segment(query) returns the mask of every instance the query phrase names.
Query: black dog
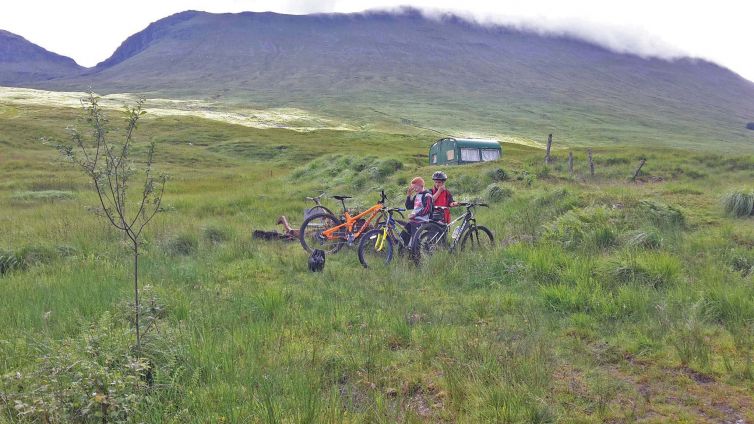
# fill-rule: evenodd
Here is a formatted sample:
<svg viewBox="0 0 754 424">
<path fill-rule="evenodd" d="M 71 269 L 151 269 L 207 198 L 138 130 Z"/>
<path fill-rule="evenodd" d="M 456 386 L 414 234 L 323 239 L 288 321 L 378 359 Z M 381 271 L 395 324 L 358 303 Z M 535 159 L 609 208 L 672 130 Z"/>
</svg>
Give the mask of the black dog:
<svg viewBox="0 0 754 424">
<path fill-rule="evenodd" d="M 325 258 L 325 252 L 319 249 L 315 249 L 310 256 L 308 260 L 308 266 L 310 271 L 315 272 L 322 272 L 324 268 L 326 259 Z"/>
</svg>

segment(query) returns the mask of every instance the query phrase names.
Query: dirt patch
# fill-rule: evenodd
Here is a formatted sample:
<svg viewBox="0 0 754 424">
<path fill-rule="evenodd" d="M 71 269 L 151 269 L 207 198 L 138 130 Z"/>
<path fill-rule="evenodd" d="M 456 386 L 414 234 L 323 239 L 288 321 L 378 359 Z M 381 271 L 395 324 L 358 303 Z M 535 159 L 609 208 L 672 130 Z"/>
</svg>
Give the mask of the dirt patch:
<svg viewBox="0 0 754 424">
<path fill-rule="evenodd" d="M 645 359 L 639 359 L 626 353 L 616 361 L 606 361 L 598 354 L 596 367 L 582 368 L 565 362 L 555 369 L 550 397 L 553 402 L 559 403 L 569 417 L 577 418 L 579 414 L 599 419 L 604 422 L 675 422 L 679 421 L 707 423 L 754 423 L 754 395 L 745 389 L 729 385 L 715 376 L 686 367 L 665 367 Z M 601 345 L 590 349 L 597 352 L 605 351 Z"/>
</svg>

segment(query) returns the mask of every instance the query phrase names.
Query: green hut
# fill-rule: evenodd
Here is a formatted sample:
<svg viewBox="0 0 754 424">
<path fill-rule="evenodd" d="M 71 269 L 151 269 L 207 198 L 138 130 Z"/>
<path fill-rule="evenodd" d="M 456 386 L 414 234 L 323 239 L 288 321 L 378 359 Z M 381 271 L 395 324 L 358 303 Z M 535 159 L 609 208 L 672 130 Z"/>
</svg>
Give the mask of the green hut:
<svg viewBox="0 0 754 424">
<path fill-rule="evenodd" d="M 463 164 L 498 160 L 502 154 L 500 143 L 496 140 L 482 139 L 444 138 L 434 143 L 430 148 L 429 153 L 429 165 L 438 165 Z"/>
</svg>

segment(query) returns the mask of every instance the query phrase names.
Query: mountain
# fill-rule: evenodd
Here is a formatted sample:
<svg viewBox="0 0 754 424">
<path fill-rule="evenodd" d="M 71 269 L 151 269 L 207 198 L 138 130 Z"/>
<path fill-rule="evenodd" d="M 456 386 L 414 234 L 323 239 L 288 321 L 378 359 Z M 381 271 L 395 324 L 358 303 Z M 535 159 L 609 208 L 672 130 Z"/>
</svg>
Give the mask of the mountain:
<svg viewBox="0 0 754 424">
<path fill-rule="evenodd" d="M 410 129 L 425 127 L 448 133 L 478 135 L 515 135 L 542 141 L 552 131 L 557 140 L 573 144 L 590 145 L 596 143 L 667 145 L 680 144 L 733 150 L 744 146 L 754 149 L 754 132 L 746 130 L 746 123 L 754 120 L 754 84 L 726 69 L 704 60 L 683 59 L 671 61 L 616 53 L 596 45 L 566 37 L 545 36 L 501 27 L 479 26 L 449 15 L 440 19 L 427 19 L 414 9 L 396 13 L 333 14 L 296 16 L 267 13 L 213 14 L 189 10 L 158 21 L 126 40 L 108 59 L 80 75 L 73 71 L 70 77 L 35 82 L 24 86 L 63 90 L 81 90 L 91 85 L 101 92 L 140 92 L 150 96 L 197 97 L 264 107 L 299 107 L 348 119 L 367 128 L 374 122 Z"/>
<path fill-rule="evenodd" d="M 50 52 L 28 41 L 22 37 L 6 31 L 0 30 L 0 85 L 18 85 L 79 74 L 85 69 L 77 64 L 73 59 Z"/>
</svg>

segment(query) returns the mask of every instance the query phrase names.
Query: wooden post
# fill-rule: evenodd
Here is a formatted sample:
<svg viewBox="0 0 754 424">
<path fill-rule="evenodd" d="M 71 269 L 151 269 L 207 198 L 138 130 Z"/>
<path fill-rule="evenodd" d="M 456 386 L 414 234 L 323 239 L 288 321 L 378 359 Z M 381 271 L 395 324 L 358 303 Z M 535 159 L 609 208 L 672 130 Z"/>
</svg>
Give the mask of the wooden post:
<svg viewBox="0 0 754 424">
<path fill-rule="evenodd" d="M 552 134 L 549 134 L 547 143 L 545 161 L 545 165 L 548 165 L 550 162 L 551 161 L 550 154 L 552 142 Z"/>
<path fill-rule="evenodd" d="M 639 174 L 642 168 L 646 161 L 646 159 L 644 158 L 642 158 L 637 169 L 636 170 L 632 178 L 631 177 L 631 181 L 635 181 Z"/>
<path fill-rule="evenodd" d="M 592 150 L 590 147 L 588 150 L 588 158 L 590 169 L 590 176 L 593 177 L 594 177 L 595 173 L 595 168 L 592 155 Z"/>
<path fill-rule="evenodd" d="M 573 152 L 571 151 L 569 151 L 568 162 L 568 166 L 569 174 L 572 178 L 574 174 L 573 165 Z"/>
</svg>

